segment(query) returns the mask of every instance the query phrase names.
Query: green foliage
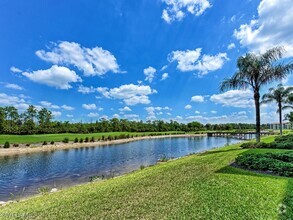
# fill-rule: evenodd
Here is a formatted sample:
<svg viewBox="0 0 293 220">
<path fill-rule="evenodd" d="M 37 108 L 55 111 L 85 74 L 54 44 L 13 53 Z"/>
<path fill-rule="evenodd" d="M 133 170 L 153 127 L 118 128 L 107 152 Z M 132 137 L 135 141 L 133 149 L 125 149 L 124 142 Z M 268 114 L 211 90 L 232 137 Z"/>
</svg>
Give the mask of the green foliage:
<svg viewBox="0 0 293 220">
<path fill-rule="evenodd" d="M 62 142 L 65 143 L 69 143 L 69 138 L 65 137 Z"/>
<path fill-rule="evenodd" d="M 0 108 L 0 133 L 1 135 L 4 131 L 5 116 L 5 113 L 3 108 L 1 106 Z"/>
<path fill-rule="evenodd" d="M 289 135 L 279 136 L 275 138 L 275 142 L 279 143 L 284 142 L 292 142 L 293 144 L 293 134 L 287 134 Z"/>
<path fill-rule="evenodd" d="M 40 187 L 38 190 L 39 193 L 42 194 L 47 194 L 49 192 L 49 188 L 47 187 Z"/>
<path fill-rule="evenodd" d="M 86 137 L 85 140 L 86 143 L 89 142 L 89 137 Z"/>
<path fill-rule="evenodd" d="M 56 142 L 53 141 L 51 141 L 50 144 L 52 145 Z"/>
<path fill-rule="evenodd" d="M 288 102 L 288 99 L 293 90 L 293 87 L 283 87 L 282 84 L 280 84 L 276 87 L 278 88 L 271 88 L 269 89 L 269 93 L 264 94 L 262 98 L 262 103 L 265 104 L 273 102 L 276 102 L 278 108 L 277 113 L 279 113 L 280 132 L 281 136 L 283 133 L 283 129 L 281 125 L 283 120 L 282 119 L 283 116 L 282 111 L 284 108 L 284 104 Z"/>
<path fill-rule="evenodd" d="M 286 153 L 281 153 L 251 154 L 245 154 L 238 157 L 235 159 L 236 164 L 240 166 L 248 169 L 264 171 L 268 171 L 282 176 L 293 177 L 293 152 L 284 152 Z"/>
<path fill-rule="evenodd" d="M 43 144 L 41 145 L 47 145 L 48 144 L 47 141 L 43 141 Z"/>
<path fill-rule="evenodd" d="M 165 155 L 162 155 L 160 158 L 159 160 L 158 158 L 158 162 L 166 162 L 170 159 Z"/>
<path fill-rule="evenodd" d="M 292 126 L 293 120 L 293 112 L 289 112 L 291 113 L 285 115 L 285 120 L 289 120 L 289 121 L 291 124 Z M 292 95 L 292 97 L 293 97 L 293 96 Z"/>
<path fill-rule="evenodd" d="M 78 138 L 75 138 L 74 141 L 74 143 L 78 143 L 79 142 Z"/>
<path fill-rule="evenodd" d="M 92 182 L 104 179 L 104 178 L 103 174 L 102 176 L 97 175 L 95 176 L 91 176 L 89 177 L 89 181 Z"/>
<path fill-rule="evenodd" d="M 95 142 L 95 138 L 92 136 L 90 140 L 90 142 Z"/>
<path fill-rule="evenodd" d="M 83 143 L 84 141 L 84 139 L 82 138 L 80 138 L 79 143 Z"/>
<path fill-rule="evenodd" d="M 253 142 L 248 142 L 241 144 L 241 146 L 239 147 L 246 148 L 263 148 L 280 149 L 293 149 L 293 136 L 292 134 L 288 134 L 290 135 L 279 136 L 275 138 L 275 141 L 269 143 L 259 142 L 260 143 Z"/>
<path fill-rule="evenodd" d="M 19 144 L 13 144 L 13 147 L 19 147 Z"/>
<path fill-rule="evenodd" d="M 10 148 L 10 144 L 7 140 L 4 144 L 3 148 Z"/>
</svg>

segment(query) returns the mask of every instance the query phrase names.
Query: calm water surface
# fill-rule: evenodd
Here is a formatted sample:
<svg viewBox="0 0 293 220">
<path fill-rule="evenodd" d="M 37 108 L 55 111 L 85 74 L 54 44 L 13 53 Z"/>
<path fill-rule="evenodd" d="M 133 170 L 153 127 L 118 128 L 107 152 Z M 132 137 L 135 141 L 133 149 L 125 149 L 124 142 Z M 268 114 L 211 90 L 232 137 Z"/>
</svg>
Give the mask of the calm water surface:
<svg viewBox="0 0 293 220">
<path fill-rule="evenodd" d="M 122 144 L 97 147 L 81 148 L 48 152 L 35 153 L 25 155 L 0 157 L 0 200 L 8 200 L 31 195 L 37 193 L 39 188 L 45 186 L 49 188 L 60 188 L 85 182 L 88 182 L 90 177 L 95 175 L 108 177 L 120 175 L 140 168 L 141 165 L 147 166 L 154 164 L 163 156 L 170 158 L 178 158 L 193 153 L 201 152 L 209 149 L 224 146 L 224 145 L 239 142 L 239 140 L 229 138 L 217 137 L 204 137 L 174 138 L 163 138 L 143 140 Z"/>
</svg>

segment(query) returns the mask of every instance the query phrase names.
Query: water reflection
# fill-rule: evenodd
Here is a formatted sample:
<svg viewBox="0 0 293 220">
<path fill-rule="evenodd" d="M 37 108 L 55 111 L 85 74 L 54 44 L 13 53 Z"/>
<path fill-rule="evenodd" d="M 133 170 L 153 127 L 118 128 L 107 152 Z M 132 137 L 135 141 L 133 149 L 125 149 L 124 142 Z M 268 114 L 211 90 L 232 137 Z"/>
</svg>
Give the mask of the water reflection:
<svg viewBox="0 0 293 220">
<path fill-rule="evenodd" d="M 5 156 L 0 159 L 0 200 L 9 200 L 11 194 L 24 196 L 36 193 L 39 187 L 48 186 L 49 188 L 67 186 L 89 181 L 89 176 L 100 175 L 98 176 L 120 175 L 131 171 L 137 169 L 142 165 L 146 166 L 154 164 L 163 156 L 175 158 L 181 157 L 191 153 L 195 153 L 237 142 L 239 140 L 220 137 L 192 137 L 188 138 L 164 138 L 144 140 L 116 145 L 109 145 L 101 147 L 78 148 L 56 151 L 45 152 L 16 156 Z"/>
</svg>

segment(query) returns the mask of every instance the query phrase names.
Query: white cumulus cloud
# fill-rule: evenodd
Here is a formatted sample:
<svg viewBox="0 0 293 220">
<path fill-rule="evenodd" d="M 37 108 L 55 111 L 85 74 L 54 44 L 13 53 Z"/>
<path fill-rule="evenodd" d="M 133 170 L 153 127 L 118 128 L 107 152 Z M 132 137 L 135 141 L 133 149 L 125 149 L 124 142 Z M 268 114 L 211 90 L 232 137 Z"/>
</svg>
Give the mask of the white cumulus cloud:
<svg viewBox="0 0 293 220">
<path fill-rule="evenodd" d="M 192 108 L 192 106 L 191 105 L 187 105 L 183 108 L 187 109 L 187 110 Z"/>
<path fill-rule="evenodd" d="M 167 79 L 169 77 L 168 73 L 163 73 L 162 76 L 161 81 L 162 79 L 162 81 Z"/>
<path fill-rule="evenodd" d="M 50 62 L 54 64 L 63 65 L 74 66 L 84 73 L 85 76 L 89 76 L 102 75 L 110 71 L 116 73 L 120 72 L 115 56 L 108 51 L 100 47 L 89 48 L 83 47 L 79 43 L 63 41 L 58 44 L 54 43 L 50 49 L 50 51 L 40 50 L 36 51 L 36 55 L 43 60 Z"/>
<path fill-rule="evenodd" d="M 199 95 L 195 95 L 197 96 L 193 96 L 191 99 L 191 102 L 204 102 L 204 96 Z"/>
<path fill-rule="evenodd" d="M 127 84 L 126 85 L 122 85 L 119 87 L 110 89 L 105 87 L 99 87 L 97 90 L 106 98 L 119 99 L 123 100 L 126 105 L 130 105 L 130 106 L 138 104 L 148 104 L 152 101 L 149 100 L 149 95 L 157 93 L 157 91 L 153 89 L 152 90 L 150 86 L 141 85 Z"/>
<path fill-rule="evenodd" d="M 86 116 L 93 118 L 100 116 L 99 115 L 99 114 L 95 112 L 92 112 L 90 113 Z"/>
<path fill-rule="evenodd" d="M 40 102 L 39 102 L 43 107 L 51 109 L 60 109 L 60 106 L 53 104 L 50 102 L 46 101 L 42 101 Z"/>
<path fill-rule="evenodd" d="M 0 106 L 13 106 L 21 111 L 26 110 L 29 106 L 24 98 L 23 98 L 16 96 L 9 95 L 5 93 L 0 93 Z"/>
<path fill-rule="evenodd" d="M 14 66 L 13 65 L 10 69 L 11 72 L 16 73 L 21 73 L 22 71 L 22 70 Z"/>
<path fill-rule="evenodd" d="M 94 104 L 82 104 L 82 107 L 87 110 L 93 110 L 97 109 L 97 106 Z"/>
<path fill-rule="evenodd" d="M 119 111 L 123 113 L 125 112 L 129 112 L 133 110 L 127 106 L 123 107 L 125 108 L 119 108 Z"/>
<path fill-rule="evenodd" d="M 258 7 L 258 16 L 247 24 L 242 24 L 238 29 L 234 31 L 234 36 L 239 40 L 242 45 L 255 52 L 263 52 L 273 47 L 278 46 L 283 46 L 287 52 L 286 56 L 293 56 L 293 4 L 292 0 L 262 0 Z"/>
<path fill-rule="evenodd" d="M 20 86 L 16 84 L 10 83 L 8 83 L 4 86 L 7 88 L 17 90 L 22 90 L 24 89 Z"/>
<path fill-rule="evenodd" d="M 83 94 L 88 94 L 97 92 L 97 88 L 95 88 L 92 86 L 88 87 L 81 85 L 78 87 L 78 92 L 82 93 Z"/>
<path fill-rule="evenodd" d="M 226 92 L 221 94 L 215 94 L 210 97 L 210 100 L 215 103 L 220 104 L 223 106 L 233 107 L 244 108 L 253 108 L 254 106 L 253 94 L 252 91 L 248 90 L 230 90 Z"/>
<path fill-rule="evenodd" d="M 205 54 L 201 55 L 201 48 L 198 48 L 194 50 L 189 50 L 181 51 L 179 50 L 171 52 L 168 56 L 168 61 L 171 62 L 177 61 L 177 69 L 183 72 L 194 71 L 198 71 L 201 76 L 213 71 L 220 69 L 221 69 L 226 61 L 229 60 L 226 53 L 219 53 L 216 55 L 207 55 Z"/>
<path fill-rule="evenodd" d="M 163 19 L 168 23 L 170 23 L 176 20 L 182 20 L 186 14 L 193 14 L 191 15 L 199 16 L 203 14 L 205 10 L 206 10 L 212 6 L 208 0 L 162 0 L 166 5 L 167 7 L 163 10 L 162 15 L 162 19 Z"/>
<path fill-rule="evenodd" d="M 63 114 L 59 111 L 52 111 L 52 115 L 55 117 L 59 117 Z"/>
<path fill-rule="evenodd" d="M 32 81 L 37 83 L 42 84 L 59 89 L 67 90 L 68 89 L 72 88 L 71 83 L 81 82 L 82 80 L 75 72 L 71 70 L 66 67 L 54 65 L 49 69 L 43 70 L 38 70 L 31 72 L 23 72 L 22 74 Z"/>
<path fill-rule="evenodd" d="M 150 66 L 148 68 L 144 69 L 144 74 L 146 77 L 145 79 L 147 82 L 148 80 L 150 84 L 153 80 L 155 76 L 156 70 L 156 69 Z"/>
<path fill-rule="evenodd" d="M 233 43 L 232 43 L 228 45 L 227 49 L 230 50 L 235 48 L 235 44 Z"/>
</svg>

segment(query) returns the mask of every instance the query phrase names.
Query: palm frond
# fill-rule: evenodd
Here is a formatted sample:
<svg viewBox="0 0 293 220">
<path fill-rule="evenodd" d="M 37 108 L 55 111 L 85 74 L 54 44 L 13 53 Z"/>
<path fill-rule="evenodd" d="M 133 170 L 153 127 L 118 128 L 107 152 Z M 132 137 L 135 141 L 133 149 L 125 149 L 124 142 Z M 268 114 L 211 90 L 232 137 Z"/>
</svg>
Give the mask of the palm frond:
<svg viewBox="0 0 293 220">
<path fill-rule="evenodd" d="M 283 47 L 275 47 L 273 48 L 268 50 L 263 54 L 262 54 L 260 58 L 262 65 L 265 65 L 270 64 L 282 58 L 283 54 L 285 51 Z"/>
<path fill-rule="evenodd" d="M 230 89 L 244 89 L 248 87 L 249 85 L 249 83 L 247 81 L 240 79 L 234 75 L 230 78 L 228 78 L 224 79 L 220 85 L 220 91 L 223 92 Z"/>
<path fill-rule="evenodd" d="M 291 105 L 286 105 L 282 107 L 282 110 L 291 109 L 293 109 L 293 106 Z"/>
<path fill-rule="evenodd" d="M 288 74 L 292 71 L 293 71 L 293 63 L 285 64 L 281 63 L 277 64 L 278 65 L 267 67 L 263 67 L 259 81 L 260 86 L 261 85 L 265 85 L 272 82 L 272 81 L 285 79 Z"/>
<path fill-rule="evenodd" d="M 262 101 L 264 101 L 268 103 L 269 102 L 271 102 L 275 100 L 276 98 L 273 94 L 269 93 L 265 94 L 262 96 Z"/>
</svg>

